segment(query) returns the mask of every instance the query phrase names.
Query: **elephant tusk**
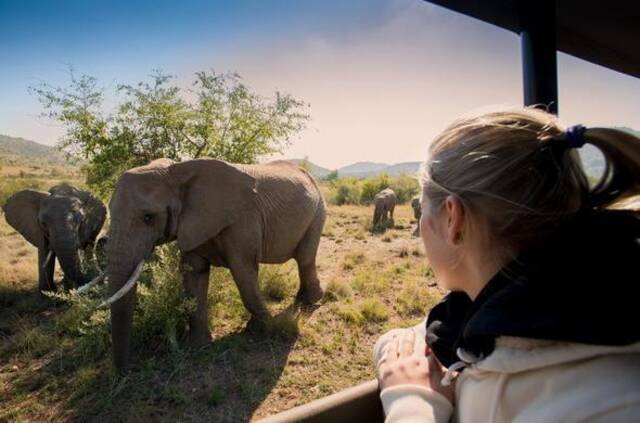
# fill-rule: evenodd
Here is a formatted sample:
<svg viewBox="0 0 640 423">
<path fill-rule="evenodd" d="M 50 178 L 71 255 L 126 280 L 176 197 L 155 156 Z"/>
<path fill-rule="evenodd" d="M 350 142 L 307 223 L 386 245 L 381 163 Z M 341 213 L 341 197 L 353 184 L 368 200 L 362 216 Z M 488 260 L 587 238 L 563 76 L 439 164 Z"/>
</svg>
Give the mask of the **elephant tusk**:
<svg viewBox="0 0 640 423">
<path fill-rule="evenodd" d="M 97 284 L 101 282 L 105 279 L 105 277 L 104 273 L 100 273 L 99 275 L 89 282 L 76 290 L 76 293 L 80 294 L 85 292 Z"/>
<path fill-rule="evenodd" d="M 44 268 L 46 268 L 50 261 L 52 257 L 52 253 L 53 254 L 51 250 L 49 250 L 44 262 L 42 266 Z"/>
<path fill-rule="evenodd" d="M 109 306 L 117 301 L 121 298 L 128 293 L 135 284 L 143 269 L 144 264 L 144 260 L 141 260 L 135 269 L 133 273 L 124 286 L 123 286 L 111 297 L 100 304 L 99 307 L 100 308 Z"/>
</svg>

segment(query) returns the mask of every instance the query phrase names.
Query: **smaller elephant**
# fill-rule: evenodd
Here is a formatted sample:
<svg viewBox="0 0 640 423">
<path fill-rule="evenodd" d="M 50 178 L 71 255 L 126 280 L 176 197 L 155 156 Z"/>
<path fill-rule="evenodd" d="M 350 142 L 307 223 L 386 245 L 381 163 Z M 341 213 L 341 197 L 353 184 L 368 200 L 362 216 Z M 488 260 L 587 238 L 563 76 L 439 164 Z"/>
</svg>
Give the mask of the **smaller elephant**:
<svg viewBox="0 0 640 423">
<path fill-rule="evenodd" d="M 93 256 L 93 244 L 103 225 L 106 217 L 106 208 L 102 202 L 87 192 L 79 190 L 67 184 L 53 186 L 47 193 L 29 189 L 17 192 L 11 196 L 3 207 L 6 221 L 28 241 L 38 248 L 39 291 L 55 291 L 56 287 L 53 280 L 56 256 L 64 272 L 63 284 L 66 290 L 87 283 L 87 275 L 83 274 L 79 250 L 84 250 L 87 259 Z"/>
<path fill-rule="evenodd" d="M 420 197 L 416 196 L 412 198 L 411 202 L 411 206 L 413 210 L 414 214 L 414 218 L 416 219 L 417 223 L 416 222 L 416 227 L 413 233 L 413 236 L 419 236 L 420 234 L 420 230 L 421 208 L 421 204 Z"/>
<path fill-rule="evenodd" d="M 384 230 L 388 225 L 393 226 L 393 215 L 397 200 L 395 192 L 388 188 L 379 192 L 374 198 L 374 212 L 372 226 L 374 230 Z"/>
</svg>

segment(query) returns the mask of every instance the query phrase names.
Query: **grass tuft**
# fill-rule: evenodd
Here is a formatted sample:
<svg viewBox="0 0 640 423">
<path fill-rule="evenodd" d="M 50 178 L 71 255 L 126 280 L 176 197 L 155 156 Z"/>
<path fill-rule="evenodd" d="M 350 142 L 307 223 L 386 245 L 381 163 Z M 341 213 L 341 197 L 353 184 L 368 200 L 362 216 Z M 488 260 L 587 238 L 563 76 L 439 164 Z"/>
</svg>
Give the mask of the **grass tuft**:
<svg viewBox="0 0 640 423">
<path fill-rule="evenodd" d="M 374 323 L 378 323 L 386 321 L 388 319 L 389 315 L 388 311 L 385 305 L 376 299 L 369 298 L 364 300 L 361 305 L 361 311 L 362 315 L 366 321 Z"/>
<path fill-rule="evenodd" d="M 349 298 L 353 295 L 353 291 L 351 287 L 345 279 L 340 278 L 334 278 L 329 281 L 325 289 L 325 298 L 330 301 L 336 301 L 343 300 Z"/>
</svg>

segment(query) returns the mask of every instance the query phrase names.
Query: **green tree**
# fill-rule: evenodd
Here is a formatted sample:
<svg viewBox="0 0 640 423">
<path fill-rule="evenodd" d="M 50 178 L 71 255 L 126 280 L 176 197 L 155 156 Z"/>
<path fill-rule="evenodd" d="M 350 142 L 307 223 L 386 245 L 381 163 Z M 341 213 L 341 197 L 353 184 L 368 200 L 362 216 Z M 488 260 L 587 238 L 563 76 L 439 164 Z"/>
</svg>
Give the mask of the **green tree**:
<svg viewBox="0 0 640 423">
<path fill-rule="evenodd" d="M 218 74 L 213 71 L 197 72 L 190 89 L 183 89 L 177 85 L 175 76 L 158 71 L 151 73 L 150 80 L 132 85 L 119 85 L 116 89 L 116 98 L 120 101 L 112 114 L 104 112 L 104 89 L 99 86 L 96 78 L 85 75 L 78 77 L 70 70 L 70 81 L 67 87 L 55 87 L 44 83 L 29 89 L 40 101 L 45 111 L 41 114 L 62 124 L 66 132 L 57 145 L 70 157 L 83 160 L 88 187 L 104 198 L 109 196 L 119 175 L 126 169 L 145 164 L 154 159 L 166 157 L 177 161 L 207 156 L 237 163 L 255 163 L 260 157 L 282 151 L 293 135 L 304 129 L 309 117 L 307 104 L 287 94 L 278 92 L 271 98 L 260 96 L 245 85 L 238 74 Z"/>
</svg>

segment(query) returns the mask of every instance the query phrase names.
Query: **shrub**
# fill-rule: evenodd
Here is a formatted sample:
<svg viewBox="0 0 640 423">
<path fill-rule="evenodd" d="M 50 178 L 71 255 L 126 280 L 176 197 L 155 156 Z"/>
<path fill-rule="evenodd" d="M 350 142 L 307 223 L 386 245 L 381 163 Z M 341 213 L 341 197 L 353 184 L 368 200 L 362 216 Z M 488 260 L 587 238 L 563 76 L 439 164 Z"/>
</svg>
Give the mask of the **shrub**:
<svg viewBox="0 0 640 423">
<path fill-rule="evenodd" d="M 392 188 L 397 196 L 399 204 L 412 200 L 410 199 L 419 192 L 419 185 L 416 178 L 408 175 L 401 175 L 392 177 L 384 174 L 372 178 L 364 179 L 359 179 L 352 177 L 337 177 L 329 181 L 322 184 L 323 193 L 329 204 L 337 205 L 352 204 L 358 205 L 372 203 L 374 198 L 377 193 L 386 188 Z"/>
<path fill-rule="evenodd" d="M 175 350 L 178 346 L 178 340 L 184 337 L 187 326 L 189 314 L 195 309 L 195 300 L 184 295 L 181 280 L 178 249 L 173 245 L 166 245 L 157 248 L 154 260 L 148 264 L 138 283 L 137 291 L 138 295 L 133 324 L 131 341 L 136 351 L 155 351 L 159 349 Z M 78 294 L 74 291 L 50 293 L 49 296 L 67 302 L 70 306 L 56 321 L 56 327 L 59 333 L 67 333 L 78 337 L 79 346 L 84 356 L 96 357 L 102 354 L 108 349 L 110 332 L 110 310 L 98 308 L 99 304 L 107 297 L 107 285 L 94 287 L 87 294 Z"/>
<path fill-rule="evenodd" d="M 331 204 L 339 205 L 350 204 L 359 204 L 360 202 L 361 190 L 359 182 L 356 178 L 346 177 L 348 178 L 341 178 L 334 181 L 331 185 L 331 187 L 327 201 Z"/>
<path fill-rule="evenodd" d="M 362 191 L 360 199 L 360 204 L 367 204 L 373 202 L 375 195 L 381 191 L 391 187 L 389 175 L 383 174 L 376 177 L 365 180 L 362 187 Z"/>
</svg>

